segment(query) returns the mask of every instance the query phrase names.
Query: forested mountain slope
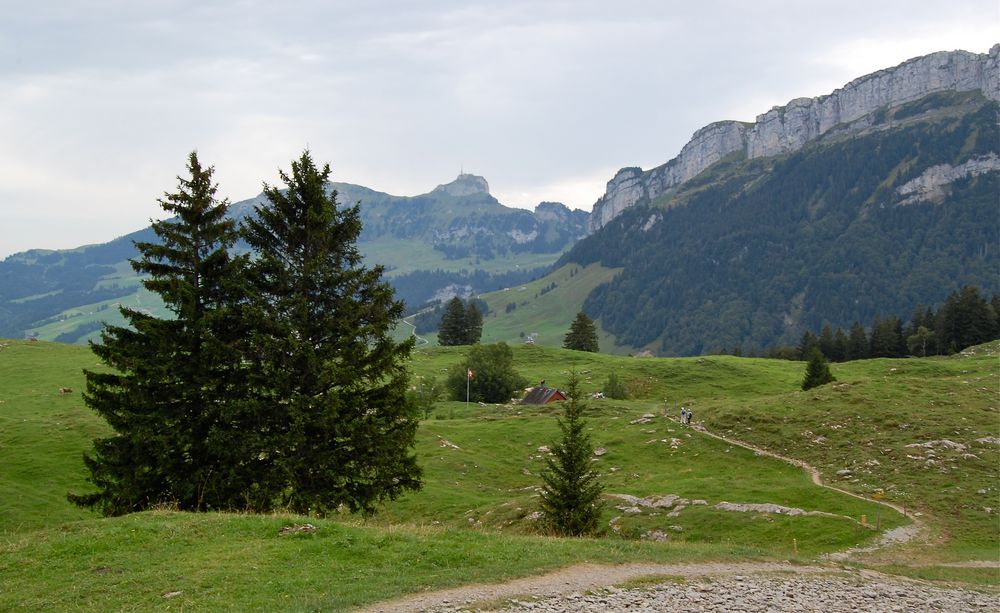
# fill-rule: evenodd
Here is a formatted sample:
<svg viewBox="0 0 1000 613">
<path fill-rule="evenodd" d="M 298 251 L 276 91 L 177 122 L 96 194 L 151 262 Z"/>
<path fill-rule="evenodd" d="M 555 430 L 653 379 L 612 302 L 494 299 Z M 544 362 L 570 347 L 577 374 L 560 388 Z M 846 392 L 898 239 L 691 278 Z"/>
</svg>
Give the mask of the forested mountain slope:
<svg viewBox="0 0 1000 613">
<path fill-rule="evenodd" d="M 998 104 L 977 92 L 939 92 L 901 106 L 880 109 L 852 125 L 841 126 L 789 154 L 751 159 L 736 151 L 661 197 L 629 207 L 602 229 L 578 243 L 561 261 L 625 269 L 612 281 L 592 291 L 583 308 L 625 347 L 649 348 L 662 355 L 690 355 L 736 347 L 759 348 L 777 343 L 795 344 L 804 330 L 817 330 L 825 324 L 847 328 L 855 320 L 870 322 L 876 314 L 908 313 L 918 304 L 935 304 L 966 283 L 980 286 L 987 295 L 998 291 L 1000 177 Z"/>
</svg>

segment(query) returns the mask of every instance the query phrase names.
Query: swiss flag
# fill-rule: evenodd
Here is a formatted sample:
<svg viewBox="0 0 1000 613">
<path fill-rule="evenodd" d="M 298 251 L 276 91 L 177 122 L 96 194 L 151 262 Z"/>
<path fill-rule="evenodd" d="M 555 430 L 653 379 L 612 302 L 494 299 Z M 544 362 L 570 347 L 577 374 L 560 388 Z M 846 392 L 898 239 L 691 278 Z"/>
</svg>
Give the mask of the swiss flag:
<svg viewBox="0 0 1000 613">
<path fill-rule="evenodd" d="M 468 379 L 472 379 L 474 375 L 473 371 L 471 369 L 467 369 L 467 377 Z"/>
</svg>

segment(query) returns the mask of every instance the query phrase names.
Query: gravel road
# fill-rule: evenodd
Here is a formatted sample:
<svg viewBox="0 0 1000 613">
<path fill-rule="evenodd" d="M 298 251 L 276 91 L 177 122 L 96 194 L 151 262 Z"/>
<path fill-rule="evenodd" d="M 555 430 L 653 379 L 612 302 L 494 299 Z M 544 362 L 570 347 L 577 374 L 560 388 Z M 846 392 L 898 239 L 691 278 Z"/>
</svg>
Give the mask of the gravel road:
<svg viewBox="0 0 1000 613">
<path fill-rule="evenodd" d="M 811 611 L 827 613 L 853 612 L 970 611 L 1000 611 L 1000 597 L 959 589 L 948 589 L 910 583 L 887 581 L 882 577 L 877 583 L 857 577 L 815 576 L 778 577 L 770 576 L 735 576 L 718 580 L 662 584 L 642 589 L 607 588 L 587 595 L 578 593 L 536 601 L 511 603 L 498 611 L 505 613 L 531 612 L 535 613 L 558 612 L 603 613 L 611 611 L 645 612 L 676 611 L 703 612 L 796 612 Z M 453 607 L 442 611 L 460 610 Z"/>
<path fill-rule="evenodd" d="M 1000 595 L 937 586 L 871 571 L 846 570 L 838 566 L 805 566 L 777 563 L 704 563 L 700 564 L 675 564 L 579 565 L 544 575 L 524 578 L 501 584 L 479 584 L 428 593 L 413 594 L 395 601 L 381 603 L 364 610 L 370 612 L 423 612 L 450 613 L 458 611 L 497 610 L 504 612 L 605 612 L 609 611 L 778 612 L 820 611 L 827 613 L 846 611 L 1000 611 Z M 640 587 L 627 589 L 611 586 L 649 577 L 662 577 Z"/>
</svg>

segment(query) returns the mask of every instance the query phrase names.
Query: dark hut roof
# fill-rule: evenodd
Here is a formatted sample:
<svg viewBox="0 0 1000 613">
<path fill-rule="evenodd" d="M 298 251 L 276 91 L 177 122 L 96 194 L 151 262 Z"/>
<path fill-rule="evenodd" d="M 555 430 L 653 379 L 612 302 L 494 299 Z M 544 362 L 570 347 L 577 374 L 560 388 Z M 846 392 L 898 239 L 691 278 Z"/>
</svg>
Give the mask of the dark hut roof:
<svg viewBox="0 0 1000 613">
<path fill-rule="evenodd" d="M 529 391 L 521 402 L 521 404 L 532 404 L 539 405 L 567 399 L 566 395 L 558 389 L 541 386 L 537 386 Z"/>
</svg>

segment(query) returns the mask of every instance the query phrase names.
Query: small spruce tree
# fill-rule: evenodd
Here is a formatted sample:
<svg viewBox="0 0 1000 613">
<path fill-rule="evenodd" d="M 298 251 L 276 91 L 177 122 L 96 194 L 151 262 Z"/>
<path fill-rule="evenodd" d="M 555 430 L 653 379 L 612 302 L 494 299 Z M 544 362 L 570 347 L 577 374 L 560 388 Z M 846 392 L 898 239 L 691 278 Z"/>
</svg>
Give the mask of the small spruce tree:
<svg viewBox="0 0 1000 613">
<path fill-rule="evenodd" d="M 579 381 L 576 373 L 572 371 L 567 387 L 568 400 L 565 404 L 564 418 L 557 421 L 563 438 L 552 447 L 552 455 L 546 459 L 546 467 L 542 474 L 541 507 L 545 514 L 545 524 L 558 535 L 579 536 L 596 532 L 602 507 L 601 495 L 603 488 L 598 479 L 598 474 L 591 462 L 593 451 L 589 436 L 584 431 L 585 423 L 582 416 L 585 406 L 580 397 Z"/>
<path fill-rule="evenodd" d="M 829 363 L 818 348 L 813 348 L 810 354 L 805 376 L 802 385 L 802 390 L 806 390 L 835 381 L 829 367 Z"/>
</svg>

